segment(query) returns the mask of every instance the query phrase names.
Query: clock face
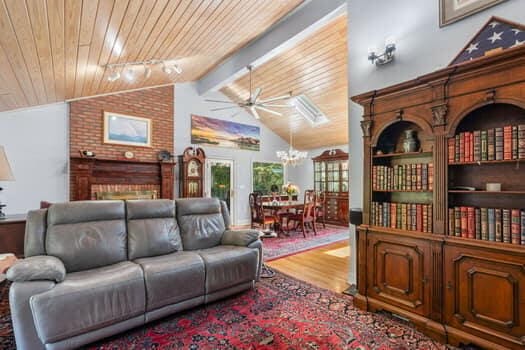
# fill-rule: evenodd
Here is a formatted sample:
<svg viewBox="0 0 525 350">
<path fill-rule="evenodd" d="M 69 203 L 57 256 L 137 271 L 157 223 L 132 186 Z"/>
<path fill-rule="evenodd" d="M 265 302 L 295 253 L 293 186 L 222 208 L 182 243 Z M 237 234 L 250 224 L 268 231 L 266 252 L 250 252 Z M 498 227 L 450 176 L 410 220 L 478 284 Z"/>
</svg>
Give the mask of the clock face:
<svg viewBox="0 0 525 350">
<path fill-rule="evenodd" d="M 191 160 L 188 164 L 188 176 L 193 177 L 199 177 L 200 175 L 199 171 L 200 165 L 196 160 Z"/>
</svg>

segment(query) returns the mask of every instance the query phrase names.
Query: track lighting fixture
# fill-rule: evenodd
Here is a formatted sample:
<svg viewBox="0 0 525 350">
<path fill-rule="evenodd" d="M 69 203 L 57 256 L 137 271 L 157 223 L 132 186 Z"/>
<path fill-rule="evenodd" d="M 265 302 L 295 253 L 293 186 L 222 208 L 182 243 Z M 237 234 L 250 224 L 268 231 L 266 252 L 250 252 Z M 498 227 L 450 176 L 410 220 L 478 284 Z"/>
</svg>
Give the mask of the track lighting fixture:
<svg viewBox="0 0 525 350">
<path fill-rule="evenodd" d="M 165 64 L 164 63 L 162 69 L 164 73 L 168 74 L 168 75 L 173 73 L 173 71 L 174 71 L 172 67 L 168 66 Z"/>
<path fill-rule="evenodd" d="M 165 74 L 170 75 L 174 73 L 181 74 L 183 69 L 177 64 L 172 62 L 175 60 L 148 60 L 146 61 L 130 62 L 126 63 L 108 64 L 103 67 L 110 70 L 107 80 L 111 82 L 119 80 L 122 76 L 129 81 L 133 81 L 136 77 L 136 70 L 143 69 L 143 78 L 148 79 L 151 77 L 153 69 L 157 66 L 162 65 L 162 70 Z"/>
<path fill-rule="evenodd" d="M 144 71 L 144 79 L 149 79 L 151 75 L 152 70 L 151 69 L 150 67 L 145 64 L 143 65 Z"/>
<path fill-rule="evenodd" d="M 178 74 L 181 74 L 182 72 L 182 70 L 180 66 L 176 64 L 174 64 L 173 67 L 174 71 Z"/>
<path fill-rule="evenodd" d="M 120 77 L 120 72 L 112 68 L 112 70 L 108 77 L 108 81 L 113 82 L 119 79 Z"/>
<path fill-rule="evenodd" d="M 133 81 L 135 77 L 134 72 L 132 68 L 133 67 L 128 67 L 130 68 L 125 69 L 124 74 L 125 79 L 129 81 Z"/>
</svg>

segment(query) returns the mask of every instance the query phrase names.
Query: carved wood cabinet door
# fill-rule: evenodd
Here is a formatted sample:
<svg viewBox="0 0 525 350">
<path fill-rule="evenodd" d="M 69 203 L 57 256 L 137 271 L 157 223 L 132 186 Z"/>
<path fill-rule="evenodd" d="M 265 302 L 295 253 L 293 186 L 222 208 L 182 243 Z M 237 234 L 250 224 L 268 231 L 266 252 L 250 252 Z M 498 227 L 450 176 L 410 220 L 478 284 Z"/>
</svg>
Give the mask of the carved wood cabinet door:
<svg viewBox="0 0 525 350">
<path fill-rule="evenodd" d="M 523 253 L 517 252 L 513 253 L 474 249 L 456 246 L 445 246 L 445 271 L 444 275 L 445 287 L 445 322 L 453 327 L 488 338 L 494 342 L 512 348 L 523 348 L 525 344 L 525 260 Z"/>
<path fill-rule="evenodd" d="M 369 296 L 397 306 L 412 312 L 425 316 L 429 315 L 430 295 L 430 246 L 428 241 L 406 238 L 402 238 L 387 234 L 371 233 L 368 236 L 367 258 L 368 262 L 367 280 Z"/>
</svg>

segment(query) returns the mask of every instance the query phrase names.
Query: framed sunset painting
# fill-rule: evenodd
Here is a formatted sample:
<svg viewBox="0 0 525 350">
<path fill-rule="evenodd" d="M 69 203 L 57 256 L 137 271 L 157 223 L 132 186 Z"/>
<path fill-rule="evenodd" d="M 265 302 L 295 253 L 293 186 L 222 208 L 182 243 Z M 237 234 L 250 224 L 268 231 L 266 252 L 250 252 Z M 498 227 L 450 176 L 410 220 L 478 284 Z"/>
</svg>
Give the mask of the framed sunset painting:
<svg viewBox="0 0 525 350">
<path fill-rule="evenodd" d="M 152 124 L 151 119 L 119 114 L 110 112 L 104 112 L 104 133 L 103 142 L 109 144 L 114 144 L 144 147 L 151 147 Z"/>
<path fill-rule="evenodd" d="M 508 0 L 439 0 L 440 14 L 440 26 L 442 27 L 457 21 L 493 6 L 501 3 Z"/>
<path fill-rule="evenodd" d="M 238 149 L 256 151 L 260 151 L 260 128 L 256 126 L 244 124 L 223 120 L 195 115 L 191 115 L 191 144 L 200 144 L 212 146 Z"/>
</svg>

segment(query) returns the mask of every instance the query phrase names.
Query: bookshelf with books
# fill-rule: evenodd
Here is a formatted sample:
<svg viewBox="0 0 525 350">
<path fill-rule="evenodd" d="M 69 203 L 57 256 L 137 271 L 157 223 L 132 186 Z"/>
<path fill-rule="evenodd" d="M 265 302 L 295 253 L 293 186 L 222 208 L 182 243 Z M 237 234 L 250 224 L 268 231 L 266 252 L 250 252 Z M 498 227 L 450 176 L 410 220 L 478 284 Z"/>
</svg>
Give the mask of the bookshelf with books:
<svg viewBox="0 0 525 350">
<path fill-rule="evenodd" d="M 356 306 L 370 311 L 387 310 L 411 321 L 422 331 L 442 341 L 455 345 L 473 343 L 485 348 L 523 349 L 525 345 L 525 305 L 520 298 L 525 294 L 525 47 L 454 67 L 446 68 L 404 83 L 352 97 L 364 110 L 362 125 L 364 146 L 363 209 L 363 223 L 357 230 L 358 293 L 354 300 Z M 409 129 L 414 130 L 420 146 L 403 153 L 404 133 Z M 501 190 L 496 192 L 486 184 L 501 184 Z"/>
<path fill-rule="evenodd" d="M 391 124 L 382 131 L 373 150 L 371 175 L 372 201 L 370 208 L 370 225 L 385 228 L 399 229 L 422 233 L 432 233 L 432 198 L 434 171 L 432 160 L 432 144 L 429 140 L 429 136 L 416 122 L 398 121 Z M 413 149 L 404 149 L 408 130 L 415 143 Z"/>
<path fill-rule="evenodd" d="M 454 135 L 448 139 L 447 145 L 448 159 L 448 236 L 479 240 L 491 243 L 501 243 L 525 246 L 525 168 L 525 109 L 515 105 L 503 103 L 494 103 L 476 109 L 464 117 L 457 126 Z M 487 183 L 497 183 L 501 186 L 501 191 L 490 191 L 486 189 Z"/>
</svg>

